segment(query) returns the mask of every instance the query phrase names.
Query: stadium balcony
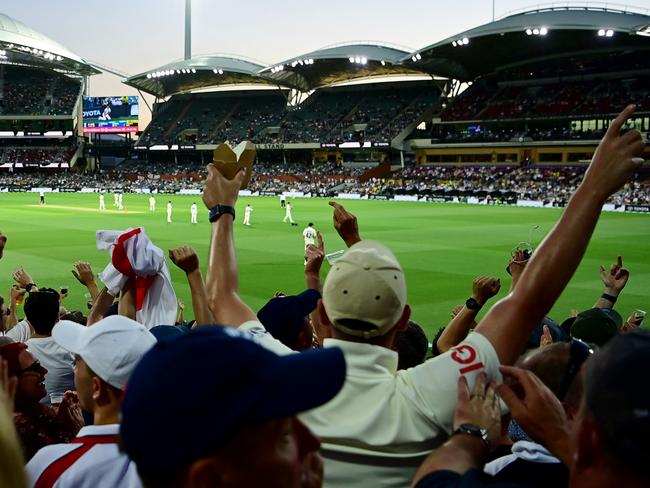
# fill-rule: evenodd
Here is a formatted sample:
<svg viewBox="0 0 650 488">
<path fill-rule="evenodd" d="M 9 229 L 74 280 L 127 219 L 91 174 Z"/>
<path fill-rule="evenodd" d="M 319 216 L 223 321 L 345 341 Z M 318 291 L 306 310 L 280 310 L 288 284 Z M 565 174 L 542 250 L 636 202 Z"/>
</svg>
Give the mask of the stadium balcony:
<svg viewBox="0 0 650 488">
<path fill-rule="evenodd" d="M 61 74 L 49 70 L 6 65 L 0 65 L 0 115 L 21 115 L 36 116 L 59 115 L 71 115 L 73 111 L 81 92 L 81 86 L 80 82 Z"/>
</svg>

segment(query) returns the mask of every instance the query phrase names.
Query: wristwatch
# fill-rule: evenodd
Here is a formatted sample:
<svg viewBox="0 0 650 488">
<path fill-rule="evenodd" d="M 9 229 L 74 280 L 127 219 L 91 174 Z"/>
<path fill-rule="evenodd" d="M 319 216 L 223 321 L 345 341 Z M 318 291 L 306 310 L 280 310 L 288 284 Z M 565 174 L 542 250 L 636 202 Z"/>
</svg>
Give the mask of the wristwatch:
<svg viewBox="0 0 650 488">
<path fill-rule="evenodd" d="M 468 309 L 477 311 L 481 309 L 483 307 L 477 301 L 477 300 L 472 297 L 471 297 L 466 300 L 465 305 Z"/>
<path fill-rule="evenodd" d="M 460 434 L 470 435 L 481 439 L 485 446 L 489 449 L 491 449 L 491 445 L 489 440 L 488 431 L 480 426 L 473 424 L 466 423 L 460 425 L 451 435 L 454 436 Z"/>
<path fill-rule="evenodd" d="M 28 292 L 29 293 L 33 287 L 34 288 L 36 285 L 33 283 L 28 283 L 25 287 L 26 292 Z"/>
<path fill-rule="evenodd" d="M 231 206 L 217 204 L 217 205 L 211 208 L 209 214 L 209 221 L 212 223 L 216 221 L 224 214 L 228 214 L 232 215 L 233 219 L 235 218 L 235 208 Z"/>
</svg>

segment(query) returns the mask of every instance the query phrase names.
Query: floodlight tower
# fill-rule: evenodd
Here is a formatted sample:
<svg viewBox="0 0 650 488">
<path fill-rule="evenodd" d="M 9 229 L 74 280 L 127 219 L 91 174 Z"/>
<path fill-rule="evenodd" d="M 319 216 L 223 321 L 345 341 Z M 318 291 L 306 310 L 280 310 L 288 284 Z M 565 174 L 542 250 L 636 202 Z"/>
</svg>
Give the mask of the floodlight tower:
<svg viewBox="0 0 650 488">
<path fill-rule="evenodd" d="M 191 0 L 185 0 L 185 42 L 184 59 L 187 60 L 192 57 L 191 52 Z"/>
</svg>

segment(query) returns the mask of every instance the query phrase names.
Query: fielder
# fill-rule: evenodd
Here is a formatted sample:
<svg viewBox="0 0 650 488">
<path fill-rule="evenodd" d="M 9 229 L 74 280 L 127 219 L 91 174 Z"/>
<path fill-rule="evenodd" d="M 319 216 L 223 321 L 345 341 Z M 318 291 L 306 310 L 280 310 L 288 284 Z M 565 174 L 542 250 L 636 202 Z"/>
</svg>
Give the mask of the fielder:
<svg viewBox="0 0 650 488">
<path fill-rule="evenodd" d="M 123 204 L 123 193 L 118 193 L 118 208 L 119 210 L 123 210 L 124 209 Z"/>
<path fill-rule="evenodd" d="M 106 210 L 105 203 L 105 197 L 103 193 L 100 193 L 99 198 L 99 209 L 100 211 L 104 211 Z"/>
<path fill-rule="evenodd" d="M 293 220 L 291 210 L 292 212 L 292 207 L 289 201 L 286 202 L 285 212 L 285 216 L 283 220 L 284 224 L 288 219 L 292 226 L 297 226 L 298 224 Z"/>
<path fill-rule="evenodd" d="M 282 208 L 285 208 L 286 204 L 286 196 L 284 195 L 280 195 L 280 204 Z"/>
<path fill-rule="evenodd" d="M 114 192 L 114 207 L 118 207 L 119 199 L 119 194 L 116 192 Z"/>
<path fill-rule="evenodd" d="M 245 207 L 245 212 L 243 224 L 248 226 L 252 225 L 250 223 L 251 212 L 252 214 L 253 208 L 249 205 L 251 204 L 247 204 L 246 209 Z"/>
<path fill-rule="evenodd" d="M 191 206 L 191 224 L 197 224 L 198 222 L 197 223 L 198 208 L 195 202 L 193 202 L 193 204 Z"/>
<path fill-rule="evenodd" d="M 149 211 L 151 212 L 155 212 L 155 208 L 156 202 L 155 198 L 152 194 L 149 198 Z"/>
<path fill-rule="evenodd" d="M 45 205 L 45 195 L 44 191 L 40 191 L 39 193 L 40 205 Z"/>
<path fill-rule="evenodd" d="M 167 208 L 167 223 L 172 223 L 172 214 L 173 210 L 172 203 L 171 201 L 168 201 Z"/>
<path fill-rule="evenodd" d="M 317 232 L 315 228 L 313 223 L 309 223 L 307 227 L 303 231 L 304 245 L 306 250 L 309 245 L 316 245 Z"/>
</svg>

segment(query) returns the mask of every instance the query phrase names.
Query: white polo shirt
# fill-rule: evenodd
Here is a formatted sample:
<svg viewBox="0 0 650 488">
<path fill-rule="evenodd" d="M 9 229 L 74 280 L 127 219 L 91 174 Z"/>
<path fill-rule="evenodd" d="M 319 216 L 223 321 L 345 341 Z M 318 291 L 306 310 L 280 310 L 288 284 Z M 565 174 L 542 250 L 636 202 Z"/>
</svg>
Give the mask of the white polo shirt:
<svg viewBox="0 0 650 488">
<path fill-rule="evenodd" d="M 75 390 L 73 366 L 74 368 L 74 355 L 57 344 L 52 337 L 38 338 L 32 337 L 25 342 L 29 350 L 34 356 L 48 371 L 45 377 L 45 387 L 48 394 L 41 401 L 41 403 L 50 404 L 49 394 L 57 394 L 62 396 L 67 390 Z"/>
<path fill-rule="evenodd" d="M 21 320 L 23 321 L 18 322 L 14 327 L 7 331 L 5 335 L 10 338 L 16 342 L 25 342 L 31 338 L 31 329 L 29 323 L 25 320 Z"/>
<path fill-rule="evenodd" d="M 72 443 L 49 445 L 39 450 L 26 466 L 27 474 L 30 487 L 45 488 L 53 487 L 60 488 L 138 488 L 142 487 L 135 465 L 128 457 L 120 452 L 117 444 L 118 424 L 87 426 L 82 428 Z"/>
<path fill-rule="evenodd" d="M 452 432 L 453 416 L 457 401 L 457 383 L 460 375 L 466 375 L 471 387 L 477 375 L 484 370 L 491 379 L 500 379 L 498 356 L 491 343 L 482 335 L 473 332 L 463 343 L 446 353 L 408 370 L 397 370 L 398 354 L 384 347 L 326 338 L 323 347 L 339 347 L 343 352 L 347 366 L 345 383 L 338 395 L 326 404 L 299 416 L 310 429 L 321 439 L 323 456 L 325 463 L 324 487 L 408 487 L 415 472 L 427 454 L 444 442 Z M 250 321 L 240 325 L 240 330 L 250 332 L 262 345 L 279 354 L 293 352 L 266 332 L 260 322 Z"/>
</svg>

